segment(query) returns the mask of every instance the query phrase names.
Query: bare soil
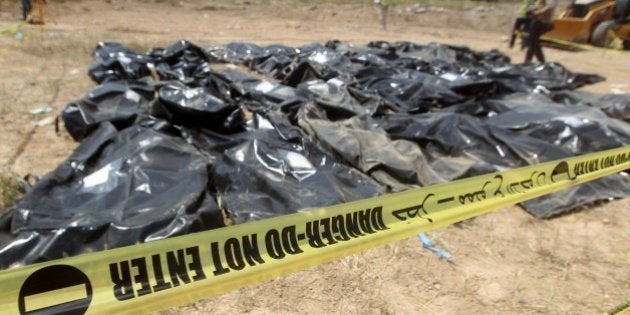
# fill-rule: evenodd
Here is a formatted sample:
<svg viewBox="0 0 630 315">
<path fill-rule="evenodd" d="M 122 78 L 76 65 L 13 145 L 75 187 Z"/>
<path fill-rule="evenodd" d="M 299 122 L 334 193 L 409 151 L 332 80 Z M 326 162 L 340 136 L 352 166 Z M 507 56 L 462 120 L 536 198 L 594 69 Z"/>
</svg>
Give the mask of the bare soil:
<svg viewBox="0 0 630 315">
<path fill-rule="evenodd" d="M 285 314 L 289 313 L 418 314 L 531 314 L 587 314 L 600 313 L 630 299 L 630 198 L 588 208 L 548 221 L 536 220 L 518 207 L 509 207 L 482 217 L 428 233 L 432 240 L 455 255 L 453 263 L 445 262 L 423 249 L 417 238 L 407 239 L 261 284 L 248 287 L 166 311 L 162 314 Z M 419 6 L 415 13 L 406 6 L 394 7 L 389 16 L 388 31 L 379 31 L 376 13 L 369 1 L 266 1 L 246 0 L 224 1 L 172 1 L 76 0 L 51 3 L 46 26 L 22 26 L 25 41 L 16 44 L 13 35 L 0 34 L 0 173 L 44 175 L 58 165 L 77 146 L 63 130 L 58 135 L 47 119 L 56 116 L 68 101 L 80 98 L 94 85 L 85 74 L 91 61 L 90 53 L 99 41 L 116 41 L 142 51 L 151 47 L 166 46 L 180 39 L 187 39 L 199 44 L 223 44 L 236 41 L 253 42 L 262 45 L 280 43 L 294 46 L 337 39 L 362 44 L 375 40 L 403 40 L 421 43 L 436 42 L 468 46 L 476 50 L 501 49 L 519 63 L 524 57 L 521 51 L 507 49 L 507 38 L 517 4 L 472 2 L 460 4 L 445 0 L 443 6 Z M 548 60 L 560 62 L 573 71 L 596 73 L 607 77 L 605 82 L 589 86 L 585 90 L 604 93 L 630 91 L 630 57 L 626 54 L 599 51 L 575 52 L 545 49 Z M 19 1 L 0 1 L 0 30 L 18 23 Z M 33 115 L 28 110 L 51 106 L 52 113 Z"/>
</svg>

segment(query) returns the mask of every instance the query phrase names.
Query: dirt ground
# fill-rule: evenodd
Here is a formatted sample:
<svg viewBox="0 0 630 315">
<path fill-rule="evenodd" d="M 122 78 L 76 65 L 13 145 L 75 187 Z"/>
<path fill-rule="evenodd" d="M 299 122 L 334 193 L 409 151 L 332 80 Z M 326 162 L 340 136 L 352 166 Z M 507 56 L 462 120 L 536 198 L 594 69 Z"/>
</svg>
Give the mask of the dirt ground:
<svg viewBox="0 0 630 315">
<path fill-rule="evenodd" d="M 536 220 L 518 207 L 511 207 L 453 226 L 428 233 L 432 240 L 455 255 L 452 263 L 444 262 L 423 248 L 418 238 L 407 239 L 261 284 L 248 287 L 167 311 L 162 314 L 284 314 L 288 313 L 415 314 L 530 314 L 595 314 L 608 310 L 630 299 L 630 205 L 630 198 L 611 202 L 547 221 Z M 366 1 L 261 1 L 251 0 L 219 1 L 172 1 L 76 0 L 52 2 L 47 24 L 43 27 L 23 26 L 24 42 L 16 42 L 12 35 L 0 34 L 0 172 L 43 175 L 64 160 L 76 145 L 64 131 L 57 135 L 50 120 L 70 101 L 81 97 L 94 85 L 86 75 L 91 59 L 90 53 L 99 41 L 117 41 L 142 51 L 152 47 L 165 46 L 184 38 L 202 45 L 241 41 L 262 44 L 280 43 L 294 46 L 337 39 L 362 44 L 375 40 L 406 40 L 420 43 L 437 42 L 468 46 L 476 50 L 501 49 L 519 63 L 523 57 L 522 51 L 507 49 L 507 38 L 516 5 L 503 3 L 491 6 L 481 2 L 458 4 L 444 0 L 441 6 L 397 6 L 390 12 L 388 31 L 378 31 L 375 9 Z M 574 52 L 546 49 L 547 60 L 560 62 L 573 71 L 596 73 L 607 77 L 606 81 L 584 89 L 604 93 L 630 92 L 630 55 L 602 51 Z M 0 30 L 18 22 L 19 1 L 0 0 Z M 33 115 L 29 110 L 49 106 L 53 112 Z"/>
</svg>

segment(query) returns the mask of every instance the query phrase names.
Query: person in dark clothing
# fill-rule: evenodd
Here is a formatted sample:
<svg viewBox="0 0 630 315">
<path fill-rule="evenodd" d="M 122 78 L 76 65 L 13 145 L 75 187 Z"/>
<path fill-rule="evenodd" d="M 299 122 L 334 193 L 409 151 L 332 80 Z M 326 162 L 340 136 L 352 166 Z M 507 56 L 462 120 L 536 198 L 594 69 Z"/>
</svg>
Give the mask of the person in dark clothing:
<svg viewBox="0 0 630 315">
<path fill-rule="evenodd" d="M 518 34 L 520 35 L 521 41 L 521 49 L 525 49 L 528 45 L 528 39 L 531 20 L 527 15 L 528 9 L 534 4 L 534 0 L 523 0 L 521 5 L 518 11 L 518 14 L 513 27 L 509 43 L 509 47 L 513 48 Z"/>
<path fill-rule="evenodd" d="M 26 21 L 28 18 L 32 8 L 32 5 L 30 0 L 22 0 L 22 20 Z"/>
<path fill-rule="evenodd" d="M 33 1 L 29 0 L 22 0 L 22 19 L 27 22 L 31 24 L 43 25 L 45 24 L 44 19 L 45 7 L 47 3 L 47 0 L 34 0 L 35 5 L 38 13 L 36 19 L 33 14 L 34 10 L 33 5 Z"/>
<path fill-rule="evenodd" d="M 545 33 L 553 29 L 553 25 L 552 22 L 557 4 L 557 0 L 538 0 L 535 6 L 528 14 L 532 20 L 530 27 L 528 48 L 525 57 L 525 63 L 530 63 L 534 57 L 534 55 L 539 62 L 544 63 L 545 59 L 540 42 L 540 37 Z"/>
</svg>

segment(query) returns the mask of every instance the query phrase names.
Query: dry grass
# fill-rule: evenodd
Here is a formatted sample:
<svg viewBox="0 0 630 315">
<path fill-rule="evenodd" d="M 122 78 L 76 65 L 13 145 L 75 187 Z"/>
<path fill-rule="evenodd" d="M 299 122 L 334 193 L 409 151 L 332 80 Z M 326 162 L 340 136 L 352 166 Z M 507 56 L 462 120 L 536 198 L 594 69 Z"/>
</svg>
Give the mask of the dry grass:
<svg viewBox="0 0 630 315">
<path fill-rule="evenodd" d="M 21 187 L 19 179 L 16 174 L 6 171 L 0 171 L 0 209 L 6 208 L 12 205 L 23 196 L 24 192 Z"/>
</svg>

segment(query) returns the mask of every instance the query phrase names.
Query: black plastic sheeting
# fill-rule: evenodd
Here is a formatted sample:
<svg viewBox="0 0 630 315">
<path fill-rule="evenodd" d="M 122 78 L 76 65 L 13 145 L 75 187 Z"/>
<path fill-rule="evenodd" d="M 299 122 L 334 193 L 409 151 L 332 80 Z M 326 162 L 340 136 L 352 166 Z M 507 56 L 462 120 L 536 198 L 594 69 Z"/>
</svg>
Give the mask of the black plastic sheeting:
<svg viewBox="0 0 630 315">
<path fill-rule="evenodd" d="M 142 54 L 115 43 L 99 43 L 88 75 L 99 85 L 80 100 L 68 104 L 61 114 L 67 130 L 81 144 L 65 162 L 34 185 L 21 201 L 0 213 L 0 264 L 2 268 L 142 242 L 305 210 L 527 165 L 630 144 L 630 95 L 598 95 L 573 90 L 604 79 L 596 75 L 573 73 L 559 64 L 511 64 L 509 58 L 499 51 L 477 52 L 465 47 L 430 44 L 374 42 L 362 47 L 339 41 L 295 47 L 241 43 L 204 47 L 183 41 Z M 630 196 L 630 180 L 625 172 L 523 203 L 522 207 L 538 218 L 547 218 L 570 211 L 590 202 Z"/>
</svg>

